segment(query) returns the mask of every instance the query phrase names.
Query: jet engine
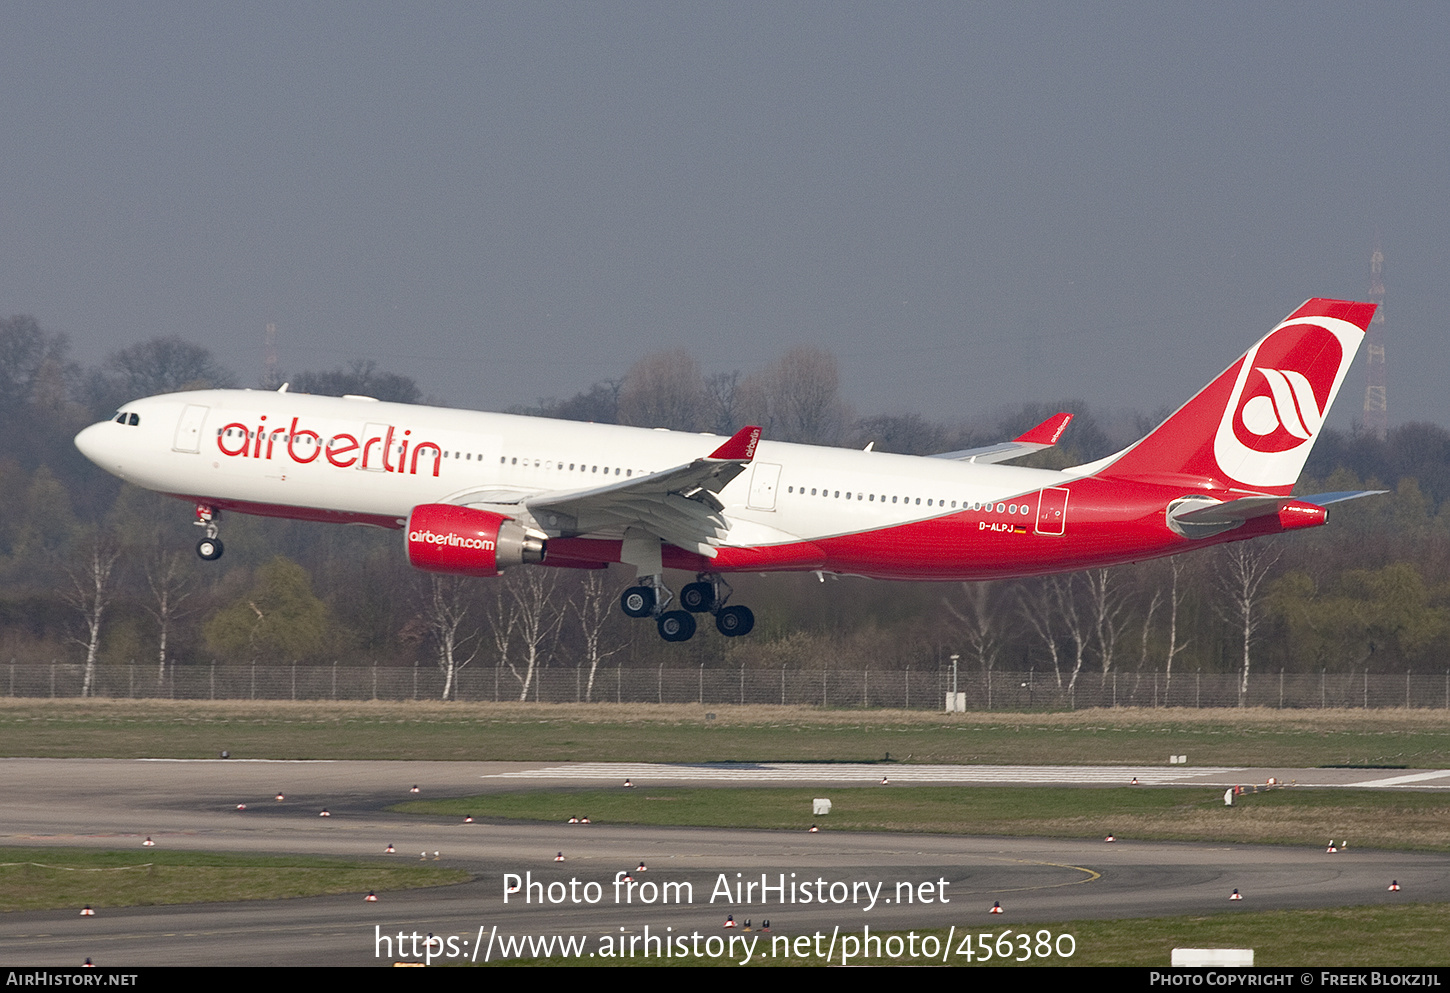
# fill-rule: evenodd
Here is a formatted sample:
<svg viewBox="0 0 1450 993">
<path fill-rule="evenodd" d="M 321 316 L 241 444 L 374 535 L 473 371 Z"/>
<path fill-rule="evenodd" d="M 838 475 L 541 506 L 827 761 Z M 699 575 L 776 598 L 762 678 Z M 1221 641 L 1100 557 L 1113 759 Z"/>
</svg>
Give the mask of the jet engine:
<svg viewBox="0 0 1450 993">
<path fill-rule="evenodd" d="M 483 510 L 444 504 L 426 504 L 415 507 L 410 514 L 406 530 L 407 553 L 411 565 L 425 571 L 486 577 L 496 576 L 509 566 L 542 562 L 545 554 L 544 539 L 530 535 L 524 526 L 512 518 Z"/>
</svg>

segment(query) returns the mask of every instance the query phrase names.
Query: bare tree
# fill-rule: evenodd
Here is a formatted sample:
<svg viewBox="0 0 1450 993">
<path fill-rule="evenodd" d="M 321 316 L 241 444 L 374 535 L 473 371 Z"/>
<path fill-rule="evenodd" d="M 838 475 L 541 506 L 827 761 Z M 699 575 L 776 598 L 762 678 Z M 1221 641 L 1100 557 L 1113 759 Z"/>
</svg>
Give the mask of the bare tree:
<svg viewBox="0 0 1450 993">
<path fill-rule="evenodd" d="M 520 685 L 520 701 L 526 700 L 548 645 L 556 635 L 564 617 L 553 600 L 557 581 L 557 571 L 545 568 L 523 567 L 510 571 L 503 581 L 511 604 L 508 611 L 513 631 L 520 643 L 520 665 L 506 659 L 505 663 Z"/>
<path fill-rule="evenodd" d="M 1075 573 L 1040 578 L 1019 588 L 1019 605 L 1023 618 L 1042 641 L 1051 659 L 1058 687 L 1073 692 L 1084 662 L 1090 638 L 1090 632 L 1078 609 Z M 1072 668 L 1065 688 L 1062 674 L 1064 641 L 1072 654 Z"/>
<path fill-rule="evenodd" d="M 511 652 L 517 627 L 517 620 L 512 600 L 507 591 L 504 581 L 500 580 L 487 583 L 488 597 L 487 614 L 490 634 L 497 657 L 499 666 L 506 666 L 517 676 L 511 661 Z"/>
<path fill-rule="evenodd" d="M 307 371 L 295 374 L 292 380 L 292 389 L 297 392 L 329 396 L 364 395 L 389 402 L 416 403 L 422 398 L 422 391 L 411 377 L 379 370 L 375 360 L 353 360 L 346 369 L 340 368 L 324 372 Z"/>
<path fill-rule="evenodd" d="M 192 389 L 233 387 L 236 382 L 235 376 L 215 361 L 208 349 L 175 337 L 156 337 L 113 353 L 108 357 L 102 369 L 92 372 L 84 386 L 87 402 L 96 416 L 107 415 L 123 403 L 141 397 Z"/>
<path fill-rule="evenodd" d="M 1242 633 L 1242 654 L 1238 701 L 1241 708 L 1245 703 L 1251 666 L 1251 648 L 1256 633 L 1263 619 L 1263 596 L 1260 592 L 1266 577 L 1280 556 L 1279 546 L 1262 541 L 1240 541 L 1226 546 L 1220 559 L 1218 570 L 1219 585 L 1224 597 L 1218 608 L 1222 617 Z"/>
<path fill-rule="evenodd" d="M 1178 643 L 1177 638 L 1177 624 L 1179 608 L 1182 602 L 1181 578 L 1187 564 L 1182 556 L 1176 556 L 1169 559 L 1171 571 L 1171 584 L 1168 597 L 1169 609 L 1169 623 L 1167 637 L 1167 652 L 1165 662 L 1165 700 L 1168 689 L 1171 685 L 1171 678 L 1173 662 L 1176 655 L 1188 647 L 1189 642 Z"/>
<path fill-rule="evenodd" d="M 1128 622 L 1126 607 L 1127 601 L 1117 582 L 1117 575 L 1113 570 L 1106 568 L 1088 571 L 1085 575 L 1088 606 L 1091 614 L 1094 641 L 1097 645 L 1102 674 L 1104 678 L 1113 665 L 1117 642 Z"/>
<path fill-rule="evenodd" d="M 708 419 L 706 384 L 698 362 L 683 348 L 647 355 L 635 363 L 627 373 L 619 394 L 618 413 L 620 423 L 643 427 L 661 427 L 692 432 L 705 426 Z"/>
<path fill-rule="evenodd" d="M 438 655 L 438 665 L 445 679 L 441 697 L 445 701 L 454 698 L 456 676 L 461 669 L 474 660 L 478 652 L 477 633 L 465 636 L 461 631 L 468 616 L 475 581 L 461 576 L 430 574 L 425 593 L 425 619 Z M 458 657 L 470 641 L 475 641 L 474 650 L 460 662 Z"/>
<path fill-rule="evenodd" d="M 1163 595 L 1161 589 L 1154 587 L 1142 617 L 1141 630 L 1140 655 L 1133 682 L 1133 697 L 1135 701 L 1142 677 L 1143 671 L 1147 665 L 1149 656 L 1149 643 L 1152 630 L 1154 617 L 1162 601 Z"/>
<path fill-rule="evenodd" d="M 984 674 L 992 670 L 1002 647 L 1000 621 L 992 604 L 993 582 L 962 582 L 963 602 L 961 608 L 949 598 L 944 601 L 948 610 L 960 623 L 967 639 L 971 654 Z"/>
<path fill-rule="evenodd" d="M 623 645 L 605 650 L 603 646 L 603 631 L 613 612 L 613 593 L 606 581 L 604 569 L 589 572 L 581 584 L 579 600 L 571 600 L 571 605 L 579 621 L 584 643 L 584 657 L 590 667 L 584 697 L 586 702 L 592 700 L 592 691 L 598 666 L 603 660 L 623 650 Z"/>
<path fill-rule="evenodd" d="M 71 639 L 86 649 L 82 695 L 89 698 L 94 685 L 95 670 L 104 614 L 114 596 L 114 590 L 111 579 L 120 551 L 119 545 L 109 533 L 98 531 L 92 536 L 83 560 L 67 570 L 72 586 L 65 598 L 68 604 L 81 613 L 87 637 Z"/>
<path fill-rule="evenodd" d="M 706 378 L 705 387 L 707 414 L 705 427 L 720 435 L 733 435 L 744 423 L 744 416 L 742 412 L 743 398 L 741 374 L 738 370 L 730 373 L 717 373 Z"/>
<path fill-rule="evenodd" d="M 768 427 L 767 436 L 786 441 L 827 445 L 836 444 L 841 438 L 846 420 L 846 408 L 840 397 L 838 364 L 831 352 L 808 347 L 797 347 L 788 352 L 760 374 L 753 376 L 742 386 L 745 403 L 764 406 L 763 418 L 753 414 L 751 420 Z"/>
<path fill-rule="evenodd" d="M 146 609 L 157 622 L 159 630 L 158 655 L 158 686 L 163 686 L 166 674 L 168 637 L 172 622 L 184 613 L 180 605 L 191 595 L 186 589 L 188 578 L 185 568 L 191 558 L 185 553 L 158 548 L 147 562 L 146 575 L 153 599 Z"/>
</svg>

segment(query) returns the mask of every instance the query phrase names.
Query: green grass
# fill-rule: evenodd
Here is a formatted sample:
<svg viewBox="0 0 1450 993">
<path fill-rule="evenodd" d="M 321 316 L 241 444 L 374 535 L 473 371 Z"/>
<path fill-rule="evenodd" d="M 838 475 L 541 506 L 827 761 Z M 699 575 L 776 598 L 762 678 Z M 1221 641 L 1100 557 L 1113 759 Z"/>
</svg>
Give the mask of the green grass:
<svg viewBox="0 0 1450 993">
<path fill-rule="evenodd" d="M 1250 912 L 1110 921 L 1077 921 L 1036 924 L 996 922 L 989 928 L 970 929 L 972 960 L 963 955 L 910 956 L 911 934 L 920 953 L 924 938 L 935 938 L 934 947 L 961 951 L 967 930 L 923 929 L 913 932 L 871 931 L 883 953 L 896 944 L 887 940 L 892 935 L 902 936 L 903 954 L 851 958 L 850 965 L 1122 966 L 1168 967 L 1174 947 L 1255 949 L 1255 966 L 1296 968 L 1326 966 L 1394 967 L 1443 967 L 1450 958 L 1445 939 L 1450 932 L 1450 904 L 1433 903 L 1315 910 Z M 818 966 L 827 964 L 822 957 L 793 955 L 795 933 L 744 935 L 759 938 L 752 966 Z M 557 958 L 510 961 L 509 965 L 723 965 L 738 966 L 739 960 L 699 958 L 586 958 Z M 1072 935 L 1072 942 L 1061 941 L 1062 950 L 1075 949 L 1070 957 L 1039 956 L 1038 933 L 1046 929 L 1055 943 L 1060 935 Z M 1006 935 L 1013 950 L 1010 962 L 996 955 L 995 940 Z M 1029 935 L 1030 960 L 1025 962 L 1019 940 L 1022 933 Z M 838 937 L 833 965 L 841 965 L 842 943 Z M 863 930 L 842 928 L 841 934 L 861 938 Z M 829 948 L 831 932 L 825 931 L 819 947 Z M 990 960 L 982 958 L 982 944 L 994 949 Z"/>
<path fill-rule="evenodd" d="M 354 892 L 361 896 L 369 892 L 454 884 L 471 878 L 465 871 L 416 864 L 368 865 L 314 857 L 260 857 L 207 853 L 161 852 L 151 849 L 123 852 L 65 848 L 0 848 L 0 912 L 79 907 L 105 908 L 270 899 Z"/>
<path fill-rule="evenodd" d="M 571 816 L 589 816 L 593 823 L 802 830 L 817 822 L 823 830 L 923 832 L 944 834 L 1064 837 L 1101 837 L 1111 832 L 1127 839 L 1322 845 L 1331 833 L 1357 847 L 1398 848 L 1450 851 L 1450 793 L 1408 793 L 1321 789 L 1287 789 L 1241 796 L 1232 809 L 1223 805 L 1220 790 L 1209 788 L 928 787 L 889 786 L 858 788 L 668 788 L 549 790 L 492 793 L 467 798 L 403 802 L 391 810 L 423 815 L 564 822 Z M 834 805 L 830 815 L 812 817 L 811 799 L 828 796 Z"/>
<path fill-rule="evenodd" d="M 214 757 L 224 748 L 237 758 L 570 761 L 879 761 L 886 758 L 914 763 L 1054 764 L 1166 764 L 1169 754 L 1188 754 L 1191 765 L 1450 767 L 1450 724 L 1443 711 L 1102 710 L 1052 714 L 945 714 L 897 711 L 835 711 L 798 707 L 714 707 L 715 721 L 697 706 L 235 702 L 6 699 L 0 699 L 0 757 Z"/>
</svg>

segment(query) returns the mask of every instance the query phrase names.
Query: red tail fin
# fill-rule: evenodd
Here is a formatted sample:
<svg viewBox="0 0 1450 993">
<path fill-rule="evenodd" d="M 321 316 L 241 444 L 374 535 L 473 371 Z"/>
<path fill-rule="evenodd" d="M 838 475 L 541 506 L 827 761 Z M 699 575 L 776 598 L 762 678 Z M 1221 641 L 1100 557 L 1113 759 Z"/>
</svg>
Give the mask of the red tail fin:
<svg viewBox="0 0 1450 993">
<path fill-rule="evenodd" d="M 1375 311 L 1373 304 L 1315 298 L 1306 302 L 1153 432 L 1107 464 L 1099 474 L 1118 477 L 1185 475 L 1211 480 L 1229 487 L 1286 495 L 1292 490 Z"/>
</svg>

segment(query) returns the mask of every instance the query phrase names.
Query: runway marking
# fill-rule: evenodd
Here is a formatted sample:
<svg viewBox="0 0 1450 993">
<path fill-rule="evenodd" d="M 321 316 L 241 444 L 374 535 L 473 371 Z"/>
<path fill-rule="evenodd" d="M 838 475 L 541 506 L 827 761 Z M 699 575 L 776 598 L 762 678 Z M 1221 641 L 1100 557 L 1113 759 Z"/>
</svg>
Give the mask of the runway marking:
<svg viewBox="0 0 1450 993">
<path fill-rule="evenodd" d="M 64 871 L 87 872 L 100 872 L 123 871 L 148 868 L 152 868 L 154 863 L 146 863 L 127 866 L 101 867 L 88 867 L 84 868 L 49 864 L 34 862 L 11 862 L 7 863 L 0 863 L 0 868 L 7 868 L 21 866 L 31 866 Z"/>
<path fill-rule="evenodd" d="M 1085 878 L 1050 884 L 984 891 L 990 893 L 1024 892 L 1089 883 L 1101 878 L 1102 874 L 1089 868 L 1072 865 L 1025 859 L 999 859 L 995 861 L 1017 864 L 1046 866 L 1073 870 L 1088 874 Z"/>
<path fill-rule="evenodd" d="M 1347 785 L 1358 787 L 1384 787 L 1404 785 L 1415 783 L 1424 783 L 1425 781 L 1450 777 L 1450 770 L 1440 770 L 1436 771 L 1353 783 Z"/>
<path fill-rule="evenodd" d="M 554 766 L 531 770 L 486 774 L 481 779 L 519 779 L 650 780 L 695 781 L 705 783 L 783 782 L 811 782 L 828 781 L 876 786 L 885 774 L 895 784 L 949 783 L 954 784 L 980 783 L 997 784 L 1065 783 L 1079 785 L 1127 785 L 1135 778 L 1143 785 L 1189 784 L 1206 776 L 1220 776 L 1247 770 L 1223 767 L 1181 769 L 1175 770 L 1151 767 L 973 766 L 936 765 L 902 766 L 835 763 L 824 765 L 797 763 L 724 763 L 680 764 L 596 762 Z"/>
<path fill-rule="evenodd" d="M 213 759 L 144 757 L 134 760 L 143 762 L 190 764 L 225 764 L 229 765 L 246 764 L 335 764 L 339 762 L 356 760 L 292 760 L 257 758 L 247 759 L 241 758 Z"/>
</svg>

